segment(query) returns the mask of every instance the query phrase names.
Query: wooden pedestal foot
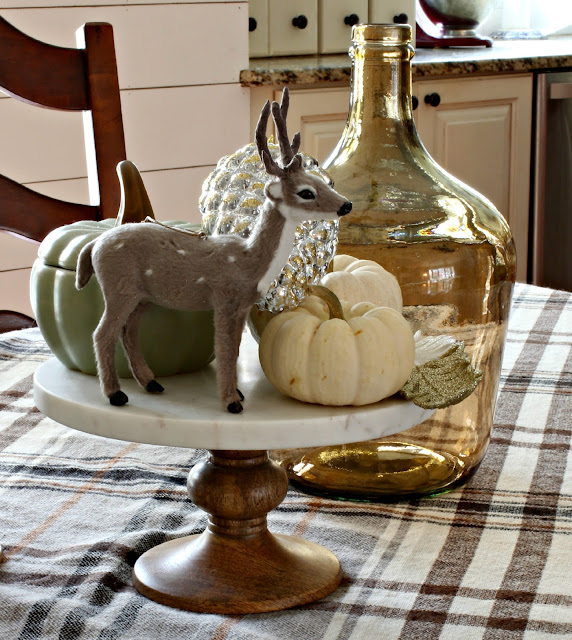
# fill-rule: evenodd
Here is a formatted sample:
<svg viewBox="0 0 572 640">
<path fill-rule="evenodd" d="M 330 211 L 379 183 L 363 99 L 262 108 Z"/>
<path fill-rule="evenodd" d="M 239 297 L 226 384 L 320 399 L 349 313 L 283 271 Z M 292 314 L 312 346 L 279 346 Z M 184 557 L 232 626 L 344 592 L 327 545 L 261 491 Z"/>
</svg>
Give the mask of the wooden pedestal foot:
<svg viewBox="0 0 572 640">
<path fill-rule="evenodd" d="M 287 492 L 287 479 L 285 471 L 269 459 L 266 451 L 211 451 L 207 460 L 195 466 L 189 475 L 188 490 L 192 501 L 209 514 L 207 529 L 201 534 L 169 541 L 149 550 L 138 559 L 133 570 L 134 584 L 140 593 L 162 604 L 192 611 L 225 614 L 242 614 L 280 610 L 314 601 L 331 593 L 340 584 L 342 573 L 338 559 L 324 547 L 297 537 L 271 534 L 266 528 L 266 514 L 281 503 Z"/>
</svg>

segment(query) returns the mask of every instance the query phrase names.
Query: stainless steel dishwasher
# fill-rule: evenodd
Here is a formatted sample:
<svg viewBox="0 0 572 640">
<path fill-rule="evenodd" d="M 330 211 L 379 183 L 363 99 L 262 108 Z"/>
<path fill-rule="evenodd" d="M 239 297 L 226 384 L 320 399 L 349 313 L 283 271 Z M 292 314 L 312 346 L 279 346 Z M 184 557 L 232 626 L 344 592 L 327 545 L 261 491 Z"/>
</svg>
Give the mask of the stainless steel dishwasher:
<svg viewBox="0 0 572 640">
<path fill-rule="evenodd" d="M 537 82 L 535 156 L 534 172 L 532 282 L 537 285 L 572 291 L 572 72 L 549 72 L 537 74 Z"/>
</svg>

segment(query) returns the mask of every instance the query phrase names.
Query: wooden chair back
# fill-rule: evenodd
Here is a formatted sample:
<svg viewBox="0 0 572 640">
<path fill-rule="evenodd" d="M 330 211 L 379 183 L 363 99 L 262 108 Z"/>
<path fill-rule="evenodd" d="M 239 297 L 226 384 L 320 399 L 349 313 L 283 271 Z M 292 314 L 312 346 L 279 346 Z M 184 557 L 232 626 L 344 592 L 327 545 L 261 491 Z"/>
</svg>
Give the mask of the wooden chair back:
<svg viewBox="0 0 572 640">
<path fill-rule="evenodd" d="M 91 112 L 91 120 L 84 117 L 84 125 L 90 128 L 85 133 L 88 168 L 91 193 L 95 184 L 99 195 L 99 204 L 87 205 L 64 201 L 43 195 L 0 174 L 0 229 L 40 242 L 52 229 L 80 220 L 97 220 L 117 216 L 120 202 L 120 188 L 116 172 L 117 163 L 126 159 L 124 135 L 116 60 L 112 26 L 106 23 L 86 23 L 78 32 L 78 40 L 82 37 L 83 41 L 78 49 L 53 46 L 35 39 L 20 31 L 0 16 L 0 88 L 15 98 L 36 106 L 67 111 Z M 2 332 L 2 314 L 0 310 L 0 332 Z"/>
</svg>

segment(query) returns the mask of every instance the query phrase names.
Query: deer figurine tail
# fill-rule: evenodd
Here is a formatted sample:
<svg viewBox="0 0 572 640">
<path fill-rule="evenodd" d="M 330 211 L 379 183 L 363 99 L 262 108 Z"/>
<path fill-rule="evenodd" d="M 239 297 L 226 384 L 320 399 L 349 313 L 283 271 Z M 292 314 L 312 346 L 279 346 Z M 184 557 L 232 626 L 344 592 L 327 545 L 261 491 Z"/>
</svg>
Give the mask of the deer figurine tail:
<svg viewBox="0 0 572 640">
<path fill-rule="evenodd" d="M 75 287 L 79 290 L 85 287 L 94 272 L 91 255 L 96 241 L 95 239 L 83 247 L 79 255 L 76 273 L 76 278 Z"/>
</svg>

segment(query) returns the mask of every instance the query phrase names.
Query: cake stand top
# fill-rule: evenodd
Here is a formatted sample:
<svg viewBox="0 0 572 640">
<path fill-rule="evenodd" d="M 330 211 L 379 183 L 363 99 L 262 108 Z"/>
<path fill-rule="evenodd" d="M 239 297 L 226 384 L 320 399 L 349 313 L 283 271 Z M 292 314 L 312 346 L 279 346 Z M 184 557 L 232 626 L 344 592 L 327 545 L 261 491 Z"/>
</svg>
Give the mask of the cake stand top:
<svg viewBox="0 0 572 640">
<path fill-rule="evenodd" d="M 257 345 L 250 335 L 244 334 L 238 364 L 239 386 L 245 397 L 244 412 L 230 415 L 222 406 L 217 393 L 215 362 L 198 372 L 159 379 L 166 392 L 157 395 L 144 392 L 133 379 L 121 379 L 122 388 L 129 397 L 129 403 L 122 407 L 112 407 L 102 394 L 97 377 L 70 370 L 54 358 L 44 363 L 37 370 L 34 381 L 34 396 L 37 407 L 47 416 L 67 426 L 96 435 L 147 444 L 225 450 L 260 450 L 341 444 L 368 440 L 400 432 L 422 422 L 431 416 L 434 411 L 423 409 L 406 400 L 391 398 L 375 404 L 361 407 L 328 407 L 303 403 L 282 395 L 272 387 L 263 374 L 258 360 Z"/>
</svg>

